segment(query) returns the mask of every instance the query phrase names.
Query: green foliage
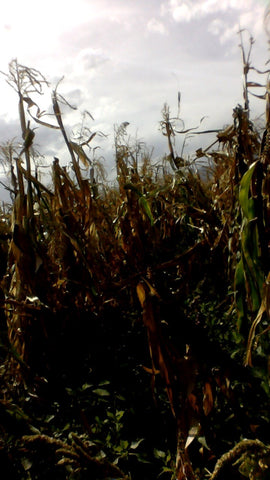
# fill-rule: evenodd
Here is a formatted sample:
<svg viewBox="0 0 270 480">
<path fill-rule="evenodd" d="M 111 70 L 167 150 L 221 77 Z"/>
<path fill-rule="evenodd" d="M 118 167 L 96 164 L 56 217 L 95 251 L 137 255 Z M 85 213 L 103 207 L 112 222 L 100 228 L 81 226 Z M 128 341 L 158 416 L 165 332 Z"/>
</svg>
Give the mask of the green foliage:
<svg viewBox="0 0 270 480">
<path fill-rule="evenodd" d="M 252 191 L 252 184 L 258 162 L 254 162 L 243 176 L 240 183 L 239 190 L 239 201 L 242 213 L 242 221 L 240 238 L 241 256 L 235 271 L 235 282 L 236 302 L 238 313 L 238 327 L 241 332 L 243 324 L 247 323 L 248 312 L 257 312 L 261 304 L 263 296 L 264 274 L 261 260 L 262 256 L 258 228 L 258 218 L 256 210 L 256 203 L 254 198 L 251 193 Z"/>
</svg>

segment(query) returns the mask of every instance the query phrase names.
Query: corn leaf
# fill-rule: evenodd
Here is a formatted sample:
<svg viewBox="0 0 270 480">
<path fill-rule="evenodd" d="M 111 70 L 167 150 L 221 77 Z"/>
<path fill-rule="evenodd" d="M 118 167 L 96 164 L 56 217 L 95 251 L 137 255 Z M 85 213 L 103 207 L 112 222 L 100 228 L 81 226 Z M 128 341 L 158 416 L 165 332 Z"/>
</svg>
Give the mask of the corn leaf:
<svg viewBox="0 0 270 480">
<path fill-rule="evenodd" d="M 238 319 L 237 325 L 238 323 L 238 328 L 240 328 L 244 319 L 245 319 L 245 299 L 246 295 L 245 284 L 245 279 L 243 262 L 242 257 L 236 267 L 234 280 L 235 300 L 236 305 L 237 309 Z"/>
<path fill-rule="evenodd" d="M 252 305 L 252 310 L 255 311 L 260 307 L 262 290 L 263 289 L 264 277 L 260 264 L 259 259 L 259 253 L 260 253 L 258 236 L 257 227 L 256 223 L 251 221 L 246 224 L 242 230 L 241 234 L 241 238 L 242 252 L 246 276 L 246 280 L 247 280 L 249 284 L 250 294 Z"/>
<path fill-rule="evenodd" d="M 138 283 L 137 288 L 136 286 L 137 294 L 138 298 L 140 302 L 142 308 L 144 308 L 145 301 L 146 297 L 146 293 L 143 285 L 141 284 L 143 283 Z"/>
<path fill-rule="evenodd" d="M 139 199 L 139 203 L 141 207 L 142 206 L 146 214 L 150 221 L 151 226 L 153 226 L 154 223 L 154 219 L 149 204 L 145 198 L 146 197 L 141 196 Z"/>
<path fill-rule="evenodd" d="M 247 346 L 246 353 L 245 366 L 252 366 L 252 358 L 251 354 L 252 346 L 254 340 L 256 329 L 259 324 L 260 323 L 264 313 L 266 310 L 265 301 L 262 301 L 260 308 L 256 317 L 252 324 L 251 328 L 250 328 Z"/>
<path fill-rule="evenodd" d="M 213 407 L 213 402 L 214 404 L 212 389 L 211 385 L 209 382 L 205 382 L 204 388 L 203 403 L 203 408 L 205 416 L 209 415 Z"/>
<path fill-rule="evenodd" d="M 70 141 L 69 143 L 74 152 L 76 153 L 81 161 L 85 167 L 89 167 L 90 163 L 90 161 L 88 157 L 85 153 L 82 147 L 74 142 L 72 142 Z"/>
<path fill-rule="evenodd" d="M 240 183 L 239 196 L 239 201 L 244 215 L 248 220 L 252 220 L 255 216 L 255 206 L 253 198 L 250 198 L 250 189 L 252 177 L 257 164 L 257 162 L 254 162 L 247 171 L 242 178 Z"/>
</svg>

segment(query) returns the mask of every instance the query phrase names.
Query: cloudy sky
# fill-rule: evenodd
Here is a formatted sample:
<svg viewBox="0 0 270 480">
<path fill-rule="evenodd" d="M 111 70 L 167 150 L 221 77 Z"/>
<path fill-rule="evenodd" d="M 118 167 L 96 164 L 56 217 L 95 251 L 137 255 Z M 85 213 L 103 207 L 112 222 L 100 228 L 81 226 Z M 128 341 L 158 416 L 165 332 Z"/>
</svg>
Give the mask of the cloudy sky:
<svg viewBox="0 0 270 480">
<path fill-rule="evenodd" d="M 16 57 L 19 63 L 38 69 L 50 81 L 53 89 L 59 79 L 64 76 L 58 91 L 79 108 L 77 112 L 65 113 L 64 120 L 70 132 L 73 125 L 80 121 L 80 111 L 89 110 L 94 118 L 91 124 L 92 130 L 100 130 L 107 135 L 106 139 L 97 139 L 93 146 L 100 145 L 107 169 L 112 171 L 112 157 L 114 138 L 114 126 L 129 121 L 128 133 L 142 140 L 159 155 L 167 152 L 166 139 L 160 134 L 159 125 L 163 103 L 168 102 L 172 115 L 177 115 L 177 93 L 181 91 L 181 106 L 180 117 L 184 120 L 186 128 L 197 126 L 202 116 L 207 116 L 203 123 L 203 128 L 221 128 L 232 121 L 232 108 L 242 101 L 242 88 L 241 79 L 242 69 L 238 30 L 242 28 L 248 29 L 255 40 L 252 55 L 253 65 L 263 69 L 269 57 L 268 40 L 263 24 L 264 11 L 267 5 L 267 0 L 75 0 L 48 0 L 41 2 L 34 0 L 9 0 L 1 4 L 0 27 L 0 70 L 7 72 L 9 62 Z M 20 135 L 16 95 L 0 76 L 0 143 Z M 36 137 L 39 144 L 39 150 L 50 158 L 58 154 L 62 144 L 58 132 L 39 128 Z M 186 155 L 204 141 L 198 136 L 187 143 Z M 263 102 L 253 101 L 252 112 L 255 116 L 264 110 Z M 49 96 L 45 96 L 40 102 L 48 106 Z M 181 135 L 177 148 L 181 149 L 183 139 Z"/>
</svg>

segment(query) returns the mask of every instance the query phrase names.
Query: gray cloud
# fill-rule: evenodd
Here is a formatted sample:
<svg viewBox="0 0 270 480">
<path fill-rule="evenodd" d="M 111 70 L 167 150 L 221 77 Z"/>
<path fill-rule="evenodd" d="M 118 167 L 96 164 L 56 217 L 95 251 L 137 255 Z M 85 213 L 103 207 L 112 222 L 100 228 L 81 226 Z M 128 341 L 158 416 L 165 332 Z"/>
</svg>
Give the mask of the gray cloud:
<svg viewBox="0 0 270 480">
<path fill-rule="evenodd" d="M 1 144 L 5 142 L 10 141 L 13 139 L 17 139 L 17 141 L 21 141 L 21 133 L 19 125 L 19 122 L 15 120 L 7 121 L 4 116 L 0 116 L 0 144 Z"/>
</svg>

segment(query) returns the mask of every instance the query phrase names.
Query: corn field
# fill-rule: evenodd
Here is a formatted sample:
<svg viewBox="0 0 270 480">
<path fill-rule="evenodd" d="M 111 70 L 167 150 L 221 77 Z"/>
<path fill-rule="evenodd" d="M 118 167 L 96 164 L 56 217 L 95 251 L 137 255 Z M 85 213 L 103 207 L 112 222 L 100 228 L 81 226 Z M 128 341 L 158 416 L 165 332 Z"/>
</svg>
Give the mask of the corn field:
<svg viewBox="0 0 270 480">
<path fill-rule="evenodd" d="M 92 142 L 98 135 L 88 130 L 76 141 L 69 139 L 61 106 L 67 103 L 59 92 L 60 84 L 52 92 L 52 116 L 48 122 L 35 99 L 50 85 L 42 74 L 13 60 L 3 75 L 17 96 L 22 143 L 7 142 L 0 145 L 0 156 L 5 165 L 12 204 L 9 210 L 2 207 L 0 222 L 1 325 L 0 334 L 1 385 L 0 408 L 0 466 L 2 478 L 27 479 L 174 479 L 181 480 L 238 478 L 270 479 L 269 397 L 270 393 L 269 374 L 270 193 L 270 83 L 266 80 L 268 71 L 260 72 L 250 64 L 251 38 L 248 53 L 241 42 L 243 65 L 243 104 L 233 108 L 231 124 L 216 132 L 215 143 L 207 149 L 198 149 L 191 163 L 176 154 L 174 137 L 188 132 L 177 132 L 169 107 L 165 105 L 162 112 L 161 131 L 168 141 L 168 155 L 155 165 L 146 147 L 128 142 L 124 123 L 115 130 L 115 162 L 118 181 L 110 187 L 104 177 L 101 163 L 90 158 Z M 41 181 L 36 161 L 35 132 L 36 128 L 54 128 L 64 140 L 70 161 L 67 168 L 56 155 L 52 162 L 49 182 Z M 249 99 L 257 87 L 263 91 L 261 98 L 266 110 L 263 129 L 250 119 Z M 206 166 L 207 180 L 196 166 L 202 157 Z M 261 79 L 257 82 L 248 80 L 253 74 Z"/>
</svg>

